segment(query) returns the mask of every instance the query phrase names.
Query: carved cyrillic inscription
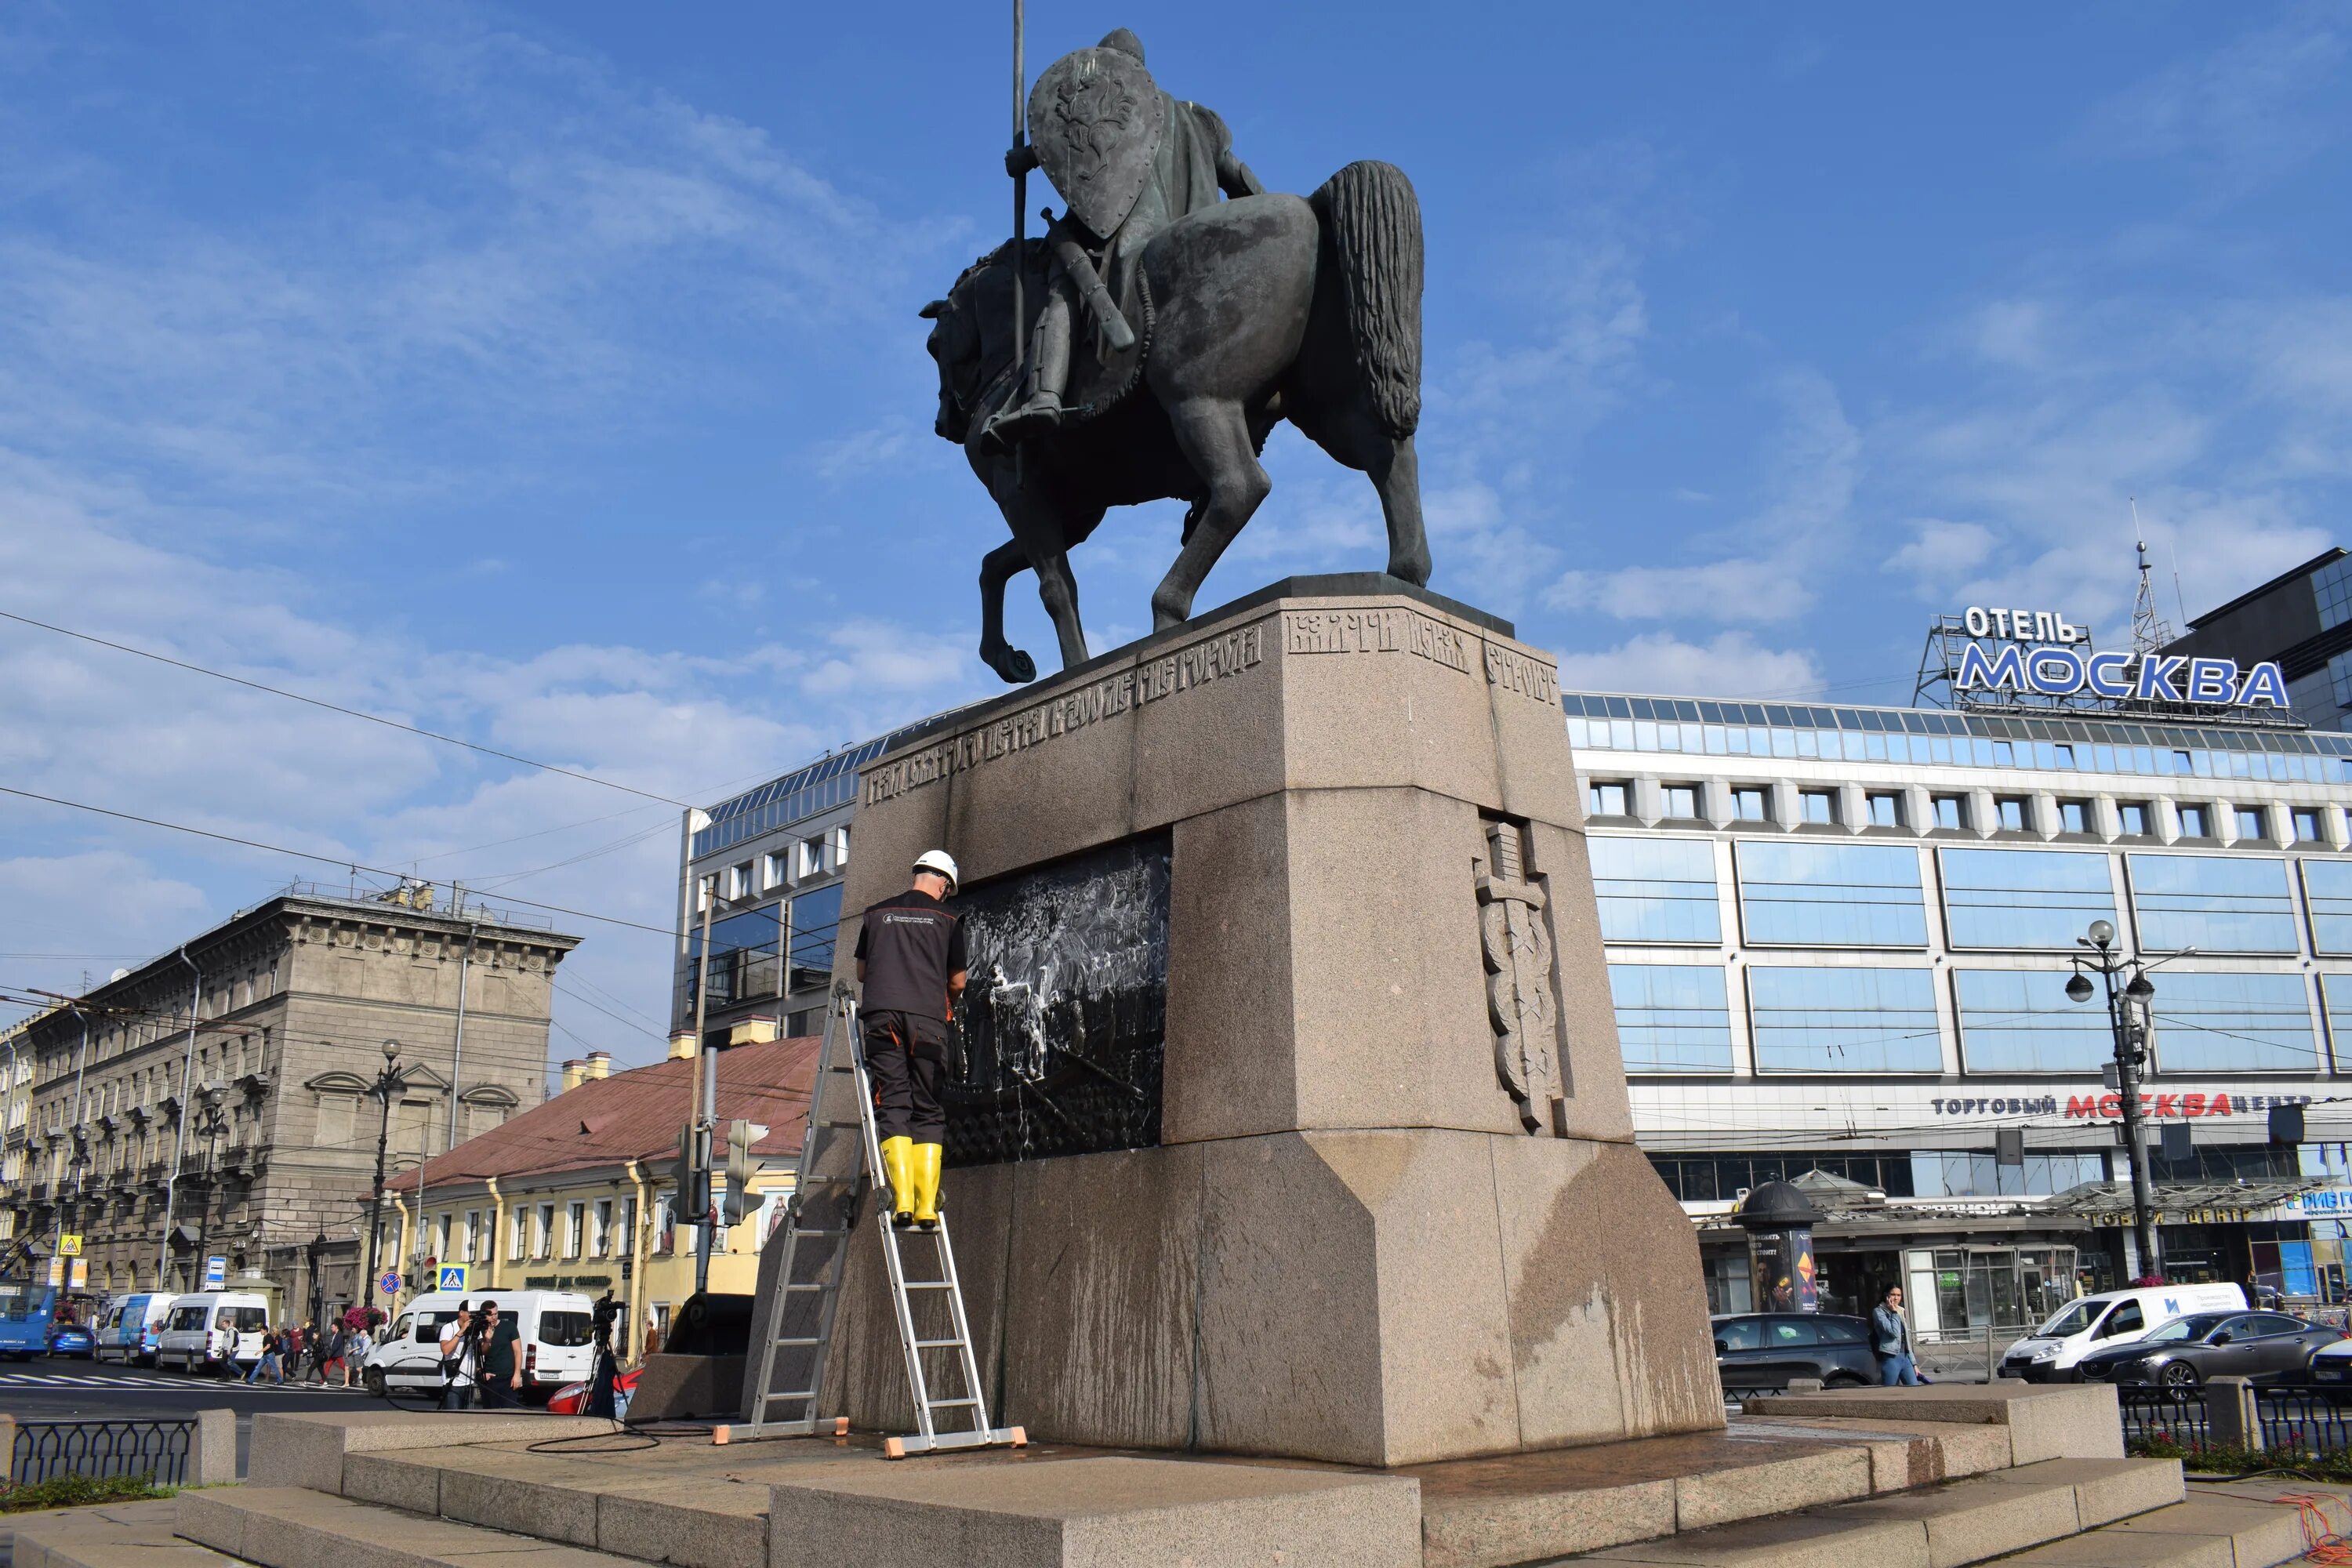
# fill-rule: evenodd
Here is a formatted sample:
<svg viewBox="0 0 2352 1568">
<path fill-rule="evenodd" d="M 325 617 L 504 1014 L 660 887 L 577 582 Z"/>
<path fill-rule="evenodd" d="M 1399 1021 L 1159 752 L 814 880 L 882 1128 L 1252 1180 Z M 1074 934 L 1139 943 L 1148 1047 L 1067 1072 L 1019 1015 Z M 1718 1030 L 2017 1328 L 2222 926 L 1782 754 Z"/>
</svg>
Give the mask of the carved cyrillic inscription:
<svg viewBox="0 0 2352 1568">
<path fill-rule="evenodd" d="M 1399 606 L 1367 609 L 1285 612 L 1285 650 L 1291 654 L 1404 652 L 1466 674 L 1472 672 L 1474 637 L 1457 627 Z"/>
<path fill-rule="evenodd" d="M 1489 856 L 1475 884 L 1480 907 L 1480 931 L 1498 1080 L 1516 1103 L 1522 1124 L 1531 1133 L 1563 1131 L 1565 1086 L 1559 1056 L 1558 1004 L 1552 979 L 1552 945 L 1546 921 L 1546 889 L 1526 879 L 1521 828 L 1512 822 L 1486 823 Z"/>
<path fill-rule="evenodd" d="M 862 804 L 870 805 L 1125 713 L 1133 709 L 1244 671 L 1263 663 L 1265 626 L 1261 622 L 1187 646 L 882 764 L 863 775 Z"/>
<path fill-rule="evenodd" d="M 1559 700 L 1557 672 L 1551 666 L 1504 647 L 1488 642 L 1484 648 L 1487 682 L 1548 705 L 1558 706 Z"/>
</svg>

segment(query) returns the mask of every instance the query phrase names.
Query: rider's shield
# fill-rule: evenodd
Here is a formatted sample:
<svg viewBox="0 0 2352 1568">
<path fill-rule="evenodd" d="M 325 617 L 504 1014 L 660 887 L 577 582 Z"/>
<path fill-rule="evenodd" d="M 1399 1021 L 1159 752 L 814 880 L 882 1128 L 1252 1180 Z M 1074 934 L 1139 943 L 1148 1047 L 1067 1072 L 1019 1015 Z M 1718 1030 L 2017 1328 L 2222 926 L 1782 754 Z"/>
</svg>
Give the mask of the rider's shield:
<svg viewBox="0 0 2352 1568">
<path fill-rule="evenodd" d="M 1097 236 L 1108 238 L 1127 218 L 1150 175 L 1154 156 L 1165 130 L 1166 100 L 1142 64 L 1121 51 L 1090 47 L 1063 57 L 1040 76 L 1028 101 L 1029 132 L 1040 163 L 1066 203 L 1072 216 Z"/>
</svg>

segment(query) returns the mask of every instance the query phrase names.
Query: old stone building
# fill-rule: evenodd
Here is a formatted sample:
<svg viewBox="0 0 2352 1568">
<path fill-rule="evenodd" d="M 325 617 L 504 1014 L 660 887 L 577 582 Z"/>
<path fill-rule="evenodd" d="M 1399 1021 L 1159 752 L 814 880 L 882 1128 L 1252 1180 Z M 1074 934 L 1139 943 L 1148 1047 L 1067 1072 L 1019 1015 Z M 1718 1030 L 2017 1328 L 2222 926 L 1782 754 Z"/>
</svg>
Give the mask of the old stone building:
<svg viewBox="0 0 2352 1568">
<path fill-rule="evenodd" d="M 26 1159 L 6 1198 L 22 1236 L 84 1235 L 90 1289 L 197 1289 L 208 1257 L 224 1258 L 226 1275 L 264 1274 L 284 1289 L 287 1310 L 302 1315 L 359 1299 L 362 1234 L 381 1127 L 390 1130 L 386 1173 L 414 1166 L 543 1100 L 553 972 L 579 939 L 479 905 L 434 909 L 433 889 L 416 886 L 388 897 L 354 899 L 301 887 L 274 897 L 31 1023 L 26 1033 L 36 1068 Z M 376 1093 L 388 1043 L 397 1044 L 397 1086 L 387 1102 Z"/>
</svg>

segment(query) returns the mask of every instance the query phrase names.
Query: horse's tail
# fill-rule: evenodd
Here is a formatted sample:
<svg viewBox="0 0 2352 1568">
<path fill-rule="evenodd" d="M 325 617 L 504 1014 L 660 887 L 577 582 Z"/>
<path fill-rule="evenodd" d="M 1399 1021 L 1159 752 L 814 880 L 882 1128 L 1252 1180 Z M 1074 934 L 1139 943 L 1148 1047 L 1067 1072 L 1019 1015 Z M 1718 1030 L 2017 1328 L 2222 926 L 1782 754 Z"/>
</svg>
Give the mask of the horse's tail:
<svg viewBox="0 0 2352 1568">
<path fill-rule="evenodd" d="M 1418 199 L 1404 172 L 1385 162 L 1361 160 L 1336 172 L 1310 198 L 1328 235 L 1343 281 L 1346 314 L 1359 367 L 1366 375 L 1374 409 L 1388 435 L 1402 440 L 1416 431 L 1421 407 L 1421 309 L 1424 272 L 1423 237 Z"/>
</svg>

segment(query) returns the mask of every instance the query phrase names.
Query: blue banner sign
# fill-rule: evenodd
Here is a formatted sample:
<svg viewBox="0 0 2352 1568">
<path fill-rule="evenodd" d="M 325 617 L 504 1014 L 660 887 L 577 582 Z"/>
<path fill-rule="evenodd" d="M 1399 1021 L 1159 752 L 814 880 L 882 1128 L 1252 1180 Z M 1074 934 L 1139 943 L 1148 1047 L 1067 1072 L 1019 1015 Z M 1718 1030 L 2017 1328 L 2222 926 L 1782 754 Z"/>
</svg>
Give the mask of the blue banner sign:
<svg viewBox="0 0 2352 1568">
<path fill-rule="evenodd" d="M 2090 653 L 2065 644 L 2007 644 L 1990 655 L 1979 642 L 1963 646 L 1956 685 L 1959 690 L 2011 691 L 2063 698 L 2086 691 L 2100 697 L 2175 703 L 2288 707 L 2285 684 L 2279 663 L 2266 660 L 2242 671 L 2234 659 L 2148 655 L 2133 668 L 2131 656 L 2115 651 Z"/>
</svg>

